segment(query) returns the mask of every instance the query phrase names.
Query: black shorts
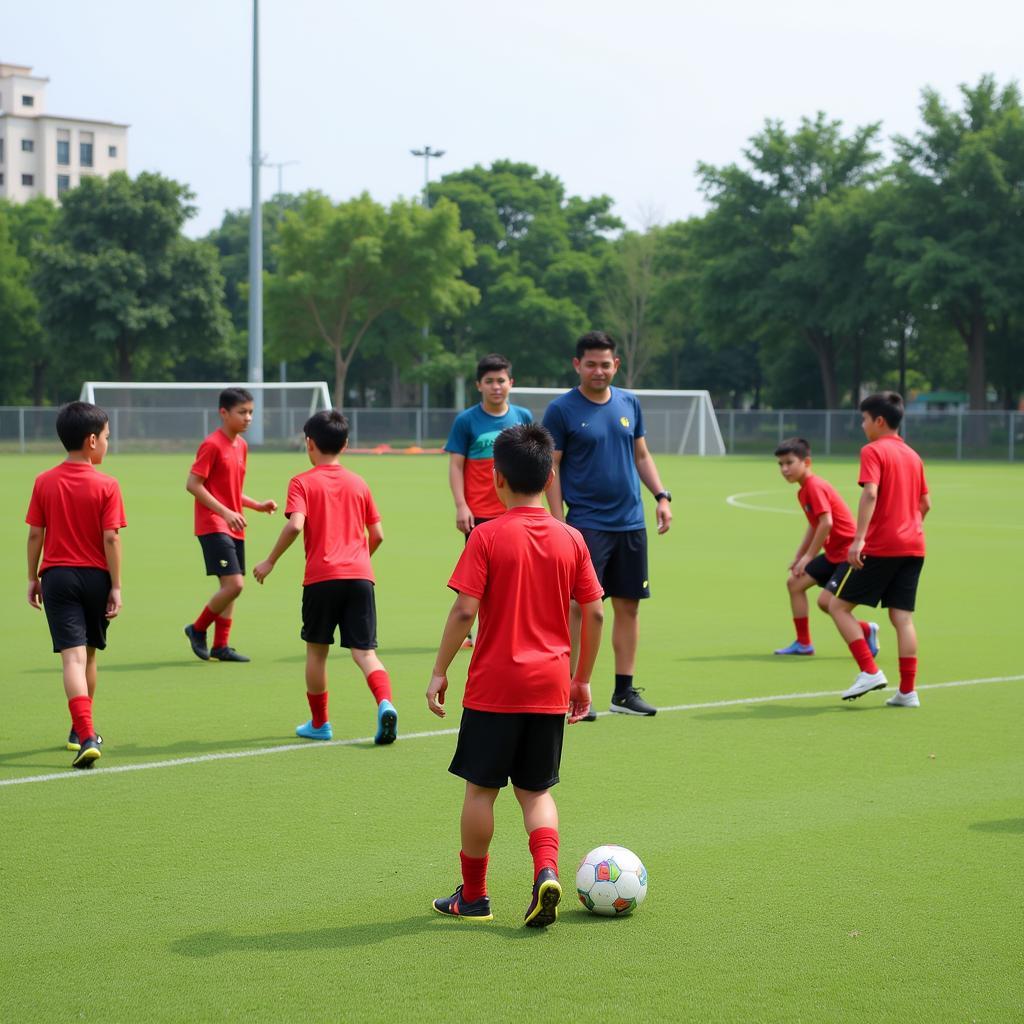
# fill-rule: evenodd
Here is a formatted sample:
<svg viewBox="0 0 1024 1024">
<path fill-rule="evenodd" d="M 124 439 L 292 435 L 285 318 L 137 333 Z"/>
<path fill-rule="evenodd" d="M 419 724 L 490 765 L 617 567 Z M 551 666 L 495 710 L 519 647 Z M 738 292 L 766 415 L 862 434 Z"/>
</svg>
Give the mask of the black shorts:
<svg viewBox="0 0 1024 1024">
<path fill-rule="evenodd" d="M 823 553 L 818 555 L 807 564 L 804 571 L 815 580 L 818 586 L 825 587 L 838 569 L 844 567 L 847 563 L 832 563 Z"/>
<path fill-rule="evenodd" d="M 645 529 L 629 531 L 607 531 L 585 528 L 580 531 L 588 547 L 596 574 L 604 592 L 604 597 L 616 597 L 630 599 L 644 599 L 650 596 L 647 555 L 647 535 Z"/>
<path fill-rule="evenodd" d="M 914 556 L 889 557 L 877 556 L 864 556 L 864 568 L 856 569 L 849 565 L 840 565 L 825 587 L 840 599 L 851 603 L 913 611 L 915 607 L 916 593 L 925 558 Z"/>
<path fill-rule="evenodd" d="M 474 525 L 473 529 L 484 524 L 485 523 L 490 521 L 492 517 L 486 518 L 474 518 Z M 464 544 L 468 542 L 469 537 L 473 531 L 471 529 L 470 533 L 464 534 Z"/>
<path fill-rule="evenodd" d="M 103 650 L 106 646 L 106 637 L 109 621 L 106 617 L 106 607 L 111 588 L 110 572 L 96 568 L 65 567 L 57 566 L 46 570 L 41 577 L 42 599 L 55 653 L 74 647 L 85 646 Z"/>
<path fill-rule="evenodd" d="M 303 589 L 301 638 L 308 643 L 330 645 L 334 643 L 334 631 L 338 626 L 340 634 L 339 645 L 350 649 L 371 650 L 377 648 L 375 595 L 373 582 L 363 579 L 336 579 L 305 585 Z"/>
<path fill-rule="evenodd" d="M 207 575 L 214 576 L 245 575 L 245 564 L 244 541 L 223 533 L 213 533 L 197 536 L 204 555 Z"/>
<path fill-rule="evenodd" d="M 507 713 L 488 712 L 464 708 L 456 748 L 449 772 L 483 788 L 504 788 L 510 779 L 513 785 L 525 790 L 539 792 L 550 788 L 558 783 L 565 719 L 565 714 Z"/>
</svg>

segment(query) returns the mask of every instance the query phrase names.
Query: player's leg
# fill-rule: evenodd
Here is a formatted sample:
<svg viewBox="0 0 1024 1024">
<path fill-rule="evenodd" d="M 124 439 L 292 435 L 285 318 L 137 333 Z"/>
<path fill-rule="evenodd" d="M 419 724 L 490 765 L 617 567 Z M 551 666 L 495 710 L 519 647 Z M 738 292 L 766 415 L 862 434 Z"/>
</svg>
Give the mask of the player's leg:
<svg viewBox="0 0 1024 1024">
<path fill-rule="evenodd" d="M 392 686 L 388 672 L 376 653 L 377 641 L 377 628 L 374 584 L 367 580 L 336 581 L 343 599 L 340 613 L 341 645 L 349 647 L 352 659 L 360 669 L 377 705 L 377 727 L 374 739 L 377 745 L 393 744 L 397 736 L 398 713 L 392 701 Z"/>
<path fill-rule="evenodd" d="M 88 653 L 85 645 L 61 649 L 63 683 L 72 720 L 72 730 L 78 742 L 78 750 L 71 764 L 77 768 L 89 768 L 101 755 L 92 718 L 92 698 L 89 693 L 87 678 Z"/>
<path fill-rule="evenodd" d="M 873 690 L 885 688 L 887 679 L 876 663 L 861 629 L 860 623 L 853 613 L 855 603 L 833 595 L 829 608 L 830 613 L 842 637 L 846 642 L 859 669 L 859 673 L 854 682 L 842 695 L 843 700 L 851 700 Z"/>
<path fill-rule="evenodd" d="M 310 720 L 296 728 L 296 735 L 305 738 L 319 740 L 331 740 L 333 735 L 329 719 L 327 665 L 330 648 L 329 644 L 306 641 L 305 680 L 307 699 L 311 715 Z"/>
<path fill-rule="evenodd" d="M 915 689 L 917 669 L 918 642 L 912 612 L 903 609 L 889 608 L 889 617 L 897 635 L 900 679 L 899 692 L 885 702 L 890 706 L 920 707 L 920 700 Z"/>
<path fill-rule="evenodd" d="M 612 596 L 611 601 L 614 616 L 612 634 L 615 671 L 615 687 L 610 706 L 610 711 L 638 716 L 654 716 L 658 710 L 639 696 L 643 688 L 636 688 L 633 684 L 639 640 L 639 600 Z"/>
<path fill-rule="evenodd" d="M 494 829 L 494 804 L 499 792 L 498 788 L 482 787 L 467 781 L 460 821 L 461 848 L 460 859 L 462 883 L 451 897 L 433 900 L 433 909 L 439 913 L 476 921 L 491 921 L 492 917 L 486 883 L 488 852 Z"/>
<path fill-rule="evenodd" d="M 217 577 L 219 585 L 196 619 L 184 628 L 193 652 L 202 660 L 209 660 L 211 656 L 223 661 L 248 661 L 249 659 L 230 648 L 228 641 L 233 619 L 234 603 L 244 588 L 244 543 L 224 534 L 210 534 L 198 537 L 203 553 L 207 575 Z M 212 650 L 207 641 L 207 632 L 211 624 L 216 628 Z"/>
<path fill-rule="evenodd" d="M 250 658 L 240 653 L 228 644 L 233 620 L 236 601 L 244 589 L 245 582 L 244 571 L 220 577 L 220 587 L 206 607 L 215 612 L 213 644 L 210 649 L 210 657 L 219 661 L 234 662 L 248 662 Z"/>
<path fill-rule="evenodd" d="M 797 638 L 787 646 L 773 651 L 777 655 L 795 655 L 806 656 L 815 654 L 811 640 L 809 622 L 809 608 L 807 591 L 818 582 L 805 571 L 796 577 L 791 573 L 787 576 L 786 585 L 791 607 L 791 611 Z"/>
</svg>

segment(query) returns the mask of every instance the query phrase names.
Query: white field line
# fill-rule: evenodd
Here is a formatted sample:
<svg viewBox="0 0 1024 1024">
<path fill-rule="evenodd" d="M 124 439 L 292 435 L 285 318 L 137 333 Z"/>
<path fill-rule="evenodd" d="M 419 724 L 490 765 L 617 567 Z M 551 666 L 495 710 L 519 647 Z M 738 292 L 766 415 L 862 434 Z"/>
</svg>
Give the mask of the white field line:
<svg viewBox="0 0 1024 1024">
<path fill-rule="evenodd" d="M 742 509 L 790 515 L 800 515 L 800 510 L 789 508 L 781 508 L 757 505 L 745 502 L 739 499 L 779 493 L 773 490 L 761 490 L 749 492 L 741 492 L 726 497 L 725 502 L 731 506 Z"/>
<path fill-rule="evenodd" d="M 253 757 L 295 751 L 361 745 L 372 742 L 372 736 L 321 742 L 296 743 L 237 751 L 216 753 L 151 762 L 138 763 L 85 771 L 68 770 L 56 773 L 0 780 L 0 787 L 61 780 L 99 778 L 115 774 Z M 660 707 L 658 714 L 803 699 L 832 698 L 842 695 L 843 690 L 831 691 L 805 692 L 742 698 Z M 962 687 L 1024 680 L 1024 675 L 1012 675 L 945 682 L 918 686 L 917 690 L 927 690 Z M 406 734 L 397 738 L 401 742 L 458 734 L 457 727 Z M 608 711 L 598 713 L 600 717 L 612 715 Z"/>
</svg>

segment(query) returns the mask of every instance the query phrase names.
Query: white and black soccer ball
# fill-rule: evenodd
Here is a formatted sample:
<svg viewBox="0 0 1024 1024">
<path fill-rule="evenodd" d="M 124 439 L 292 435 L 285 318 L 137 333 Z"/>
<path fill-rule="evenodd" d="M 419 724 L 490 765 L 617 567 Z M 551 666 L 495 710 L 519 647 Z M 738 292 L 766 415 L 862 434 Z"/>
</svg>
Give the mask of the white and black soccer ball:
<svg viewBox="0 0 1024 1024">
<path fill-rule="evenodd" d="M 643 902 L 647 894 L 648 878 L 647 871 L 639 857 L 628 849 L 615 845 L 604 845 L 590 851 L 582 860 L 576 874 L 577 890 L 580 902 L 590 911 L 598 915 L 614 917 L 628 915 Z"/>
</svg>

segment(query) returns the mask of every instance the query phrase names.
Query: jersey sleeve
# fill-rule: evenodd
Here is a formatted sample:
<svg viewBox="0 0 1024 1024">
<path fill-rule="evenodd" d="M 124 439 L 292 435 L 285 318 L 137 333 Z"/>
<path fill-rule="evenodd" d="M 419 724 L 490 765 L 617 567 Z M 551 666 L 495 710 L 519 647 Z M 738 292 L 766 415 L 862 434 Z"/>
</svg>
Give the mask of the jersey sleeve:
<svg viewBox="0 0 1024 1024">
<path fill-rule="evenodd" d="M 289 517 L 296 513 L 306 515 L 308 511 L 307 500 L 304 486 L 302 480 L 297 476 L 290 480 L 287 493 L 285 511 L 285 516 Z"/>
<path fill-rule="evenodd" d="M 217 459 L 218 453 L 214 445 L 208 440 L 204 440 L 200 445 L 190 471 L 194 475 L 204 480 L 208 478 Z"/>
<path fill-rule="evenodd" d="M 117 530 L 127 526 L 123 499 L 119 484 L 113 479 L 103 496 L 103 503 L 101 515 L 101 529 L 106 530 Z"/>
<path fill-rule="evenodd" d="M 472 442 L 470 425 L 467 416 L 460 414 L 455 419 L 444 447 L 445 452 L 467 456 Z"/>
<path fill-rule="evenodd" d="M 41 528 L 47 527 L 45 513 L 39 492 L 39 484 L 37 480 L 34 484 L 25 521 L 28 525 Z"/>
<path fill-rule="evenodd" d="M 367 485 L 365 488 L 365 513 L 364 524 L 368 526 L 381 522 L 382 518 L 377 508 L 371 491 Z"/>
<path fill-rule="evenodd" d="M 533 415 L 529 410 L 524 407 L 519 407 L 514 407 L 516 414 L 517 422 L 521 424 L 531 424 L 534 420 Z"/>
<path fill-rule="evenodd" d="M 589 551 L 581 538 L 574 538 L 577 557 L 575 580 L 572 585 L 571 596 L 580 605 L 603 599 L 603 589 L 597 577 Z"/>
<path fill-rule="evenodd" d="M 832 512 L 832 503 L 827 489 L 818 478 L 812 477 L 805 486 L 806 505 L 810 506 L 810 511 L 814 518 L 818 519 L 824 514 Z"/>
<path fill-rule="evenodd" d="M 564 417 L 561 409 L 554 401 L 545 411 L 542 424 L 550 433 L 554 441 L 555 451 L 565 451 L 567 436 Z"/>
<path fill-rule="evenodd" d="M 880 484 L 881 478 L 881 460 L 877 450 L 872 444 L 863 447 L 861 451 L 858 481 L 859 485 L 863 486 L 868 483 Z"/>
<path fill-rule="evenodd" d="M 470 536 L 448 583 L 449 587 L 457 592 L 479 599 L 483 597 L 486 587 L 488 575 L 488 560 L 485 542 L 478 532 L 474 531 Z"/>
<path fill-rule="evenodd" d="M 646 437 L 646 433 L 641 405 L 638 399 L 633 395 L 633 401 L 635 413 L 635 422 L 634 439 Z"/>
</svg>

